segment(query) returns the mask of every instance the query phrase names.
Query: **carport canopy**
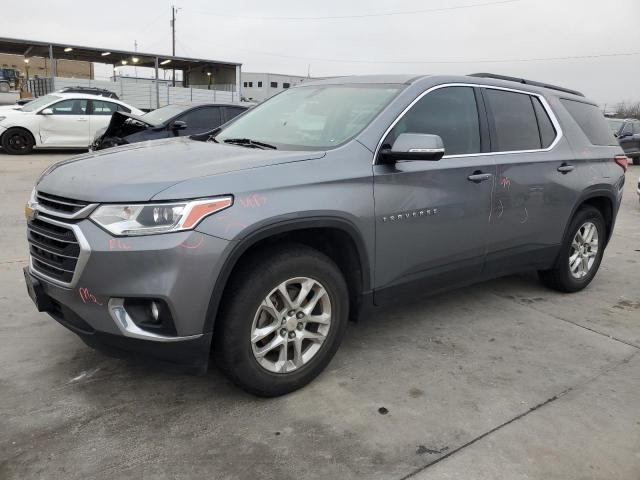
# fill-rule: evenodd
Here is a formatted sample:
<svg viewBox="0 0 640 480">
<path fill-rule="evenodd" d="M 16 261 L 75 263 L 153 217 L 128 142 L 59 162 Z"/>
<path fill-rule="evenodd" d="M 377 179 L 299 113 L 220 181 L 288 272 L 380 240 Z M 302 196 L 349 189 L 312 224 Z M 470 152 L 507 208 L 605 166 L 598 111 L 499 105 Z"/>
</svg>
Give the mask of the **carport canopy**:
<svg viewBox="0 0 640 480">
<path fill-rule="evenodd" d="M 202 69 L 213 68 L 217 66 L 236 67 L 236 84 L 239 88 L 240 74 L 240 63 L 207 59 L 200 59 L 121 50 L 105 48 L 100 48 L 59 43 L 30 40 L 7 38 L 0 37 L 0 53 L 20 55 L 27 57 L 41 57 L 53 60 L 68 60 L 109 64 L 116 66 L 124 65 L 155 68 L 157 77 L 157 69 L 178 70 L 185 72 L 198 68 Z M 55 70 L 51 73 L 55 76 Z"/>
</svg>

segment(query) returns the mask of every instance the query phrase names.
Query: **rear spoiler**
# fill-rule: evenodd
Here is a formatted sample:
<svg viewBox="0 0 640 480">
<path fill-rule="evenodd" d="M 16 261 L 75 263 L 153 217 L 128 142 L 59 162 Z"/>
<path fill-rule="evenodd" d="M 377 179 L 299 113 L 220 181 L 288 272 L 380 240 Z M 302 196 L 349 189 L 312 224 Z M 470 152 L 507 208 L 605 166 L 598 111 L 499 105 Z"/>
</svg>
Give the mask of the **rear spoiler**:
<svg viewBox="0 0 640 480">
<path fill-rule="evenodd" d="M 534 86 L 555 90 L 567 93 L 578 96 L 585 97 L 585 95 L 578 91 L 540 82 L 529 80 L 522 78 L 506 76 L 496 74 L 486 73 L 475 73 L 468 75 L 472 77 L 486 78 L 509 81 Z"/>
</svg>

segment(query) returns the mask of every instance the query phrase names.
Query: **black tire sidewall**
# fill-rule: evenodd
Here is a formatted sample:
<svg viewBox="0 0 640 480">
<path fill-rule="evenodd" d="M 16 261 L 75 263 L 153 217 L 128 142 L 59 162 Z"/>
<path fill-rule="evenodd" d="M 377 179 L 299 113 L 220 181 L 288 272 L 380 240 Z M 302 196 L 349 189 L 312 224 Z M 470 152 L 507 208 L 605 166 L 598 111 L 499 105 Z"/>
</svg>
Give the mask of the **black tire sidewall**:
<svg viewBox="0 0 640 480">
<path fill-rule="evenodd" d="M 340 271 L 333 261 L 319 252 L 309 248 L 294 247 L 292 251 L 266 253 L 267 260 L 260 261 L 241 269 L 230 284 L 232 297 L 221 311 L 221 317 L 217 321 L 214 338 L 214 350 L 219 366 L 241 388 L 260 396 L 275 396 L 284 394 L 302 387 L 322 372 L 335 353 L 342 339 L 348 318 L 348 293 L 346 283 Z M 250 336 L 254 316 L 260 303 L 270 291 L 285 280 L 299 276 L 312 278 L 321 283 L 329 295 L 332 311 L 332 323 L 327 337 L 318 353 L 304 366 L 293 372 L 285 374 L 275 374 L 263 368 L 256 360 L 251 349 Z"/>
<path fill-rule="evenodd" d="M 592 281 L 598 270 L 602 259 L 606 242 L 606 228 L 604 219 L 600 211 L 593 207 L 584 207 L 575 215 L 572 221 L 558 259 L 557 268 L 559 268 L 561 280 L 566 290 L 572 292 L 582 290 Z M 598 251 L 594 263 L 586 276 L 580 279 L 574 278 L 570 271 L 569 264 L 569 258 L 571 250 L 571 245 L 574 237 L 581 226 L 588 221 L 592 222 L 596 226 L 598 235 Z"/>
<path fill-rule="evenodd" d="M 18 129 L 9 129 L 3 134 L 2 139 L 2 146 L 5 151 L 9 154 L 16 155 L 23 155 L 31 153 L 33 149 L 34 145 L 34 141 L 32 135 L 28 132 L 24 130 Z M 12 135 L 20 134 L 24 136 L 27 141 L 26 145 L 27 147 L 23 150 L 15 150 L 9 146 L 9 140 Z"/>
</svg>

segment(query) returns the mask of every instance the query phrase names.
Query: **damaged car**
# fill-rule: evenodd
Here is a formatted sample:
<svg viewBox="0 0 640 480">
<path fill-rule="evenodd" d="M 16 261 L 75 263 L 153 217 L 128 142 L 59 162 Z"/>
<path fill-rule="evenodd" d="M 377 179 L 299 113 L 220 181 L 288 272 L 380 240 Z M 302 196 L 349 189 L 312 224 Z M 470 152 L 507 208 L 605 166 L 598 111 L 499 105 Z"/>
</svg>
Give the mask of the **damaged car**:
<svg viewBox="0 0 640 480">
<path fill-rule="evenodd" d="M 249 107 L 241 104 L 205 104 L 190 103 L 168 105 L 142 115 L 137 115 L 125 112 L 117 112 L 112 117 L 108 126 L 97 133 L 89 149 L 93 151 L 100 150 L 116 146 L 151 140 L 181 136 L 187 136 L 204 133 L 212 130 L 229 121 L 244 112 Z"/>
</svg>

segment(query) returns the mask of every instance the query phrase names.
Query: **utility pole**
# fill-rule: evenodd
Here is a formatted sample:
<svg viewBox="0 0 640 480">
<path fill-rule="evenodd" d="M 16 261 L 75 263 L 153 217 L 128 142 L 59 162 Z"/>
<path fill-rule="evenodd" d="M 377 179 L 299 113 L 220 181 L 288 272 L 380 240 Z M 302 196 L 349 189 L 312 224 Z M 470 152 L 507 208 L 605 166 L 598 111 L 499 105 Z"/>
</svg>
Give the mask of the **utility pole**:
<svg viewBox="0 0 640 480">
<path fill-rule="evenodd" d="M 138 78 L 137 73 L 137 66 L 134 67 L 134 74 L 136 78 L 136 83 Z M 137 40 L 134 40 L 134 52 L 138 53 L 137 52 Z M 135 63 L 133 64 L 135 65 Z"/>
<path fill-rule="evenodd" d="M 175 56 L 175 21 L 176 9 L 174 5 L 171 6 L 172 12 L 171 26 L 172 32 L 172 56 L 176 57 Z M 176 87 L 175 86 L 175 69 L 172 69 L 172 86 Z"/>
</svg>

